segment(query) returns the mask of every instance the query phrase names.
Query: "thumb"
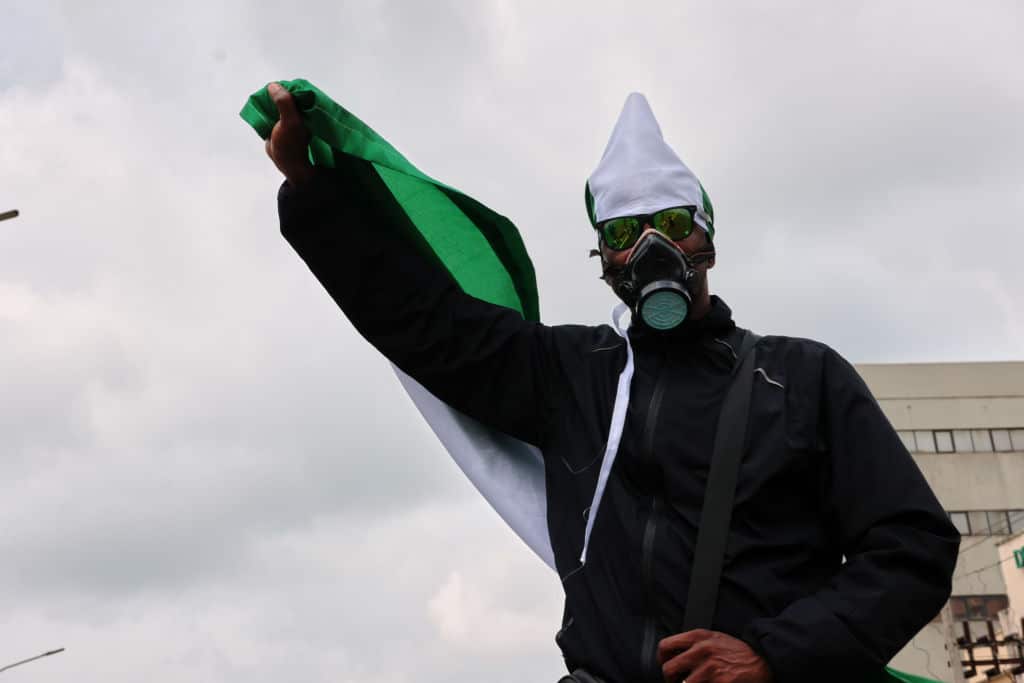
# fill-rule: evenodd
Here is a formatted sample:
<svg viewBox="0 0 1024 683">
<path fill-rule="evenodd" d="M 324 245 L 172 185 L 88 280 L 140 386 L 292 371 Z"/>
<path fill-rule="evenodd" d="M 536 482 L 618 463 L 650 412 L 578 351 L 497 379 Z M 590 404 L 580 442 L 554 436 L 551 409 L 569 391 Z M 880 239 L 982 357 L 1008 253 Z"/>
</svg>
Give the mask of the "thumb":
<svg viewBox="0 0 1024 683">
<path fill-rule="evenodd" d="M 301 116 L 298 111 L 293 96 L 283 87 L 278 83 L 274 82 L 267 85 L 267 89 L 278 111 L 282 123 L 289 126 L 302 124 Z"/>
</svg>

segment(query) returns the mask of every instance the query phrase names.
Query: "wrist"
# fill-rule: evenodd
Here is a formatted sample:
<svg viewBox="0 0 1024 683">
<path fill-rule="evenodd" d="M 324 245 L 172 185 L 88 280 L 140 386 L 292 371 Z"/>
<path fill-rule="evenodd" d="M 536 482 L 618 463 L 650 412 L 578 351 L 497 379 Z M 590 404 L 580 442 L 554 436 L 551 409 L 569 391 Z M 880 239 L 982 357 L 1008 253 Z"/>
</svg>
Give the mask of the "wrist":
<svg viewBox="0 0 1024 683">
<path fill-rule="evenodd" d="M 315 169 L 311 164 L 290 169 L 286 176 L 287 182 L 294 187 L 299 188 L 308 185 L 312 180 L 315 175 Z"/>
<path fill-rule="evenodd" d="M 766 683 L 772 683 L 775 679 L 773 668 L 760 640 L 751 633 L 745 633 L 741 638 L 747 645 L 758 659 L 761 676 L 760 680 L 762 680 Z"/>
<path fill-rule="evenodd" d="M 755 652 L 756 656 L 758 657 L 760 668 L 761 669 L 759 679 L 764 683 L 774 683 L 774 676 L 770 665 L 764 656 Z"/>
</svg>

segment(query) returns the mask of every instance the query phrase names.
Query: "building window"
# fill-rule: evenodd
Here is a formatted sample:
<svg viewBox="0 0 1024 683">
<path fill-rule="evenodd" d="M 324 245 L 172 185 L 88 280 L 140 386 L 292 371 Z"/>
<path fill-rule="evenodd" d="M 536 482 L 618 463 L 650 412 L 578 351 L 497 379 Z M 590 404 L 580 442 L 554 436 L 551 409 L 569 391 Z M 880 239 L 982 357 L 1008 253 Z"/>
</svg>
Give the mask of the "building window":
<svg viewBox="0 0 1024 683">
<path fill-rule="evenodd" d="M 1008 512 L 1010 533 L 1015 534 L 1020 532 L 1024 532 L 1024 510 L 1012 510 Z"/>
<path fill-rule="evenodd" d="M 1008 596 L 1004 595 L 997 596 L 990 596 L 986 598 L 985 613 L 986 611 L 986 619 L 990 618 L 997 619 L 1000 612 L 1009 608 Z"/>
<path fill-rule="evenodd" d="M 1013 450 L 1009 430 L 1005 429 L 995 429 L 990 430 L 993 444 L 995 451 L 1002 452 L 1008 452 Z"/>
<path fill-rule="evenodd" d="M 964 618 L 968 620 L 984 620 L 989 616 L 986 611 L 986 606 L 987 602 L 985 597 L 981 596 L 969 596 L 963 598 L 965 603 Z"/>
<path fill-rule="evenodd" d="M 984 621 L 997 619 L 1000 611 L 1008 609 L 1008 597 L 1004 595 L 978 595 L 974 596 L 951 596 L 950 605 L 954 621 Z"/>
<path fill-rule="evenodd" d="M 916 446 L 914 440 L 913 432 L 909 431 L 897 431 L 897 434 L 905 447 L 909 452 L 916 452 Z"/>
<path fill-rule="evenodd" d="M 937 452 L 942 453 L 947 453 L 954 452 L 954 445 L 952 432 L 947 430 L 935 431 L 934 435 Z"/>
<path fill-rule="evenodd" d="M 908 451 L 913 453 L 992 452 L 1024 452 L 1024 428 L 999 428 L 992 429 L 920 430 L 898 430 L 897 434 Z"/>
<path fill-rule="evenodd" d="M 993 449 L 989 430 L 985 429 L 973 430 L 971 432 L 972 436 L 973 448 L 975 452 L 991 452 Z"/>
<path fill-rule="evenodd" d="M 1007 511 L 987 511 L 988 524 L 991 534 L 996 535 L 1005 535 L 1009 533 L 1009 527 Z"/>
<path fill-rule="evenodd" d="M 970 431 L 968 430 L 953 430 L 953 437 L 955 445 L 955 450 L 958 452 L 973 452 L 973 448 Z"/>
<path fill-rule="evenodd" d="M 961 535 L 968 536 L 1002 536 L 1024 532 L 1024 510 L 1018 509 L 1016 510 L 963 511 L 948 511 L 949 518 Z"/>
<path fill-rule="evenodd" d="M 982 621 L 998 618 L 998 613 L 1008 607 L 1008 599 L 1006 595 L 1000 596 L 965 596 L 962 598 L 965 602 L 965 614 L 967 620 L 973 620 Z"/>
<path fill-rule="evenodd" d="M 1010 433 L 1012 446 L 1014 451 L 1020 452 L 1024 452 L 1024 429 L 1014 429 L 1009 431 Z"/>
<path fill-rule="evenodd" d="M 930 430 L 915 430 L 914 435 L 918 452 L 925 453 L 932 453 L 936 452 L 934 436 L 933 432 Z"/>
<path fill-rule="evenodd" d="M 967 514 L 964 512 L 949 512 L 950 520 L 962 536 L 966 536 L 970 535 L 970 527 L 969 529 Z"/>
<path fill-rule="evenodd" d="M 989 535 L 987 516 L 985 511 L 968 511 L 968 518 L 971 534 L 977 536 Z"/>
</svg>

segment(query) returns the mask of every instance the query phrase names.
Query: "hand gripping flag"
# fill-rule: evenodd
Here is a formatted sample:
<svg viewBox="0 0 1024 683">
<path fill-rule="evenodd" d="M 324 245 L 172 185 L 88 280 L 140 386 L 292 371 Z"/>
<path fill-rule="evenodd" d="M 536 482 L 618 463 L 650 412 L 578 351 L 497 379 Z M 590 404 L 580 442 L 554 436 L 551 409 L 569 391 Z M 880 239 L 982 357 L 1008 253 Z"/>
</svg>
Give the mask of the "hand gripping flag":
<svg viewBox="0 0 1024 683">
<path fill-rule="evenodd" d="M 422 173 L 368 126 L 306 80 L 277 81 L 292 94 L 311 137 L 309 147 L 310 159 L 315 165 L 334 167 L 340 155 L 350 155 L 369 162 L 366 172 L 376 172 L 390 191 L 392 200 L 400 206 L 444 266 L 466 293 L 485 301 L 515 309 L 530 321 L 540 319 L 534 269 L 514 224 L 472 198 Z M 546 523 L 545 483 L 542 456 L 535 447 L 490 429 L 444 404 L 395 366 L 399 380 L 454 460 L 499 515 L 550 568 L 555 569 Z M 239 114 L 263 139 L 268 138 L 279 114 L 265 86 L 251 96 Z M 933 680 L 890 669 L 879 672 L 877 683 L 940 683 Z"/>
</svg>

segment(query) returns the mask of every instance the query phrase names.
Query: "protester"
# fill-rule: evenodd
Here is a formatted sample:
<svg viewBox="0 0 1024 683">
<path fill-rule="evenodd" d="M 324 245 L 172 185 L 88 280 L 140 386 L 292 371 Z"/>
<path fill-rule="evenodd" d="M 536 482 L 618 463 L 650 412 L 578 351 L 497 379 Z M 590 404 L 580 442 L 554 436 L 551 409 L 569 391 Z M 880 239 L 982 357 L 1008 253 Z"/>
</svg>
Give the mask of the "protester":
<svg viewBox="0 0 1024 683">
<path fill-rule="evenodd" d="M 378 174 L 361 172 L 364 160 L 337 154 L 334 169 L 311 165 L 307 148 L 310 136 L 288 90 L 274 84 L 268 89 L 281 115 L 267 141 L 267 152 L 286 178 L 278 196 L 282 233 L 363 336 L 401 369 L 447 405 L 504 434 L 534 446 L 544 455 L 547 533 L 565 593 L 565 615 L 556 639 L 575 680 L 747 683 L 870 680 L 937 613 L 948 596 L 960 537 L 853 366 L 823 343 L 773 335 L 757 341 L 748 420 L 717 604 L 711 628 L 683 631 L 688 589 L 720 411 L 748 334 L 736 325 L 725 301 L 709 293 L 708 274 L 716 262 L 714 210 L 703 186 L 667 144 L 644 97 L 630 95 L 601 161 L 587 183 L 586 204 L 602 264 L 602 275 L 633 315 L 628 331 L 609 326 L 545 325 L 468 295 L 418 238 Z"/>
</svg>

